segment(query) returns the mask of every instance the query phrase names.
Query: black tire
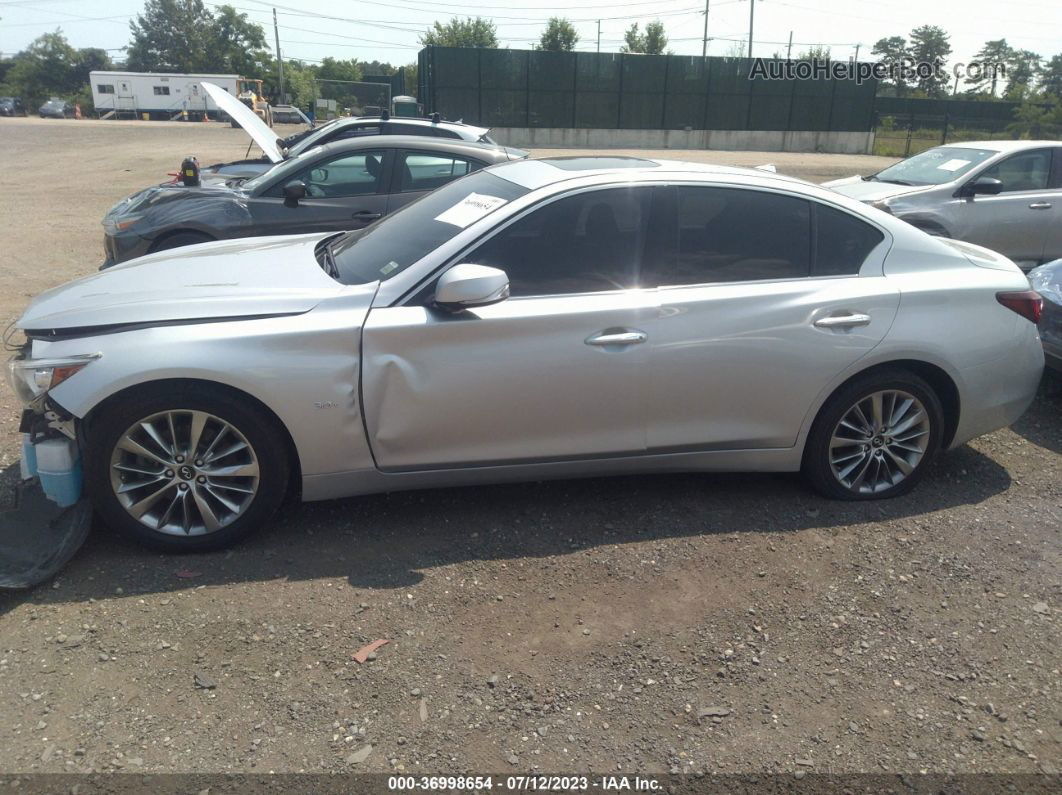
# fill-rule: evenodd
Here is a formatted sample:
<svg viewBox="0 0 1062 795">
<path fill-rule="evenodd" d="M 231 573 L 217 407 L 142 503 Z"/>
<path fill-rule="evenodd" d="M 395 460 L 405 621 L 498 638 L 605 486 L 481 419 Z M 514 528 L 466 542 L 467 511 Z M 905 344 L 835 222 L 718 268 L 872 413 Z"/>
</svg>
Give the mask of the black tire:
<svg viewBox="0 0 1062 795">
<path fill-rule="evenodd" d="M 943 410 L 939 399 L 929 384 L 915 374 L 900 368 L 890 368 L 876 371 L 856 379 L 843 386 L 826 401 L 815 420 L 804 449 L 802 473 L 810 485 L 825 497 L 848 501 L 891 498 L 907 493 L 917 485 L 940 448 L 943 428 Z M 890 390 L 904 392 L 916 398 L 922 405 L 928 418 L 929 426 L 924 451 L 912 471 L 896 484 L 872 493 L 855 491 L 843 483 L 834 472 L 830 457 L 830 445 L 835 429 L 853 406 L 875 393 Z"/>
<path fill-rule="evenodd" d="M 225 548 L 239 541 L 265 524 L 273 515 L 284 499 L 289 483 L 290 462 L 288 448 L 275 418 L 251 401 L 241 401 L 229 390 L 200 383 L 188 384 L 165 382 L 124 394 L 102 406 L 89 425 L 84 456 L 86 492 L 106 524 L 127 537 L 157 550 L 169 552 L 199 552 Z M 242 434 L 254 452 L 259 470 L 257 491 L 237 517 L 220 528 L 202 535 L 174 535 L 150 528 L 132 516 L 118 500 L 111 482 L 112 454 L 123 435 L 137 422 L 165 411 L 202 411 L 221 419 Z"/>
<path fill-rule="evenodd" d="M 185 246 L 214 241 L 215 239 L 204 233 L 188 231 L 190 232 L 179 232 L 168 236 L 153 244 L 149 251 L 152 253 L 179 248 Z"/>
</svg>

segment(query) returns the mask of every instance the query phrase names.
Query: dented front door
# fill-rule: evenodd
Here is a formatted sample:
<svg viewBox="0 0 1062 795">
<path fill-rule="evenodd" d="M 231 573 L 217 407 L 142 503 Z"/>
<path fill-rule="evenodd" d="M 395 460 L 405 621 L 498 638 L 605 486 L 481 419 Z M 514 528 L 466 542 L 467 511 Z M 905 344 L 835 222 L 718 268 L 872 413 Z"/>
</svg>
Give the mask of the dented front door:
<svg viewBox="0 0 1062 795">
<path fill-rule="evenodd" d="M 379 469 L 410 470 L 586 458 L 644 452 L 645 446 L 645 376 L 655 295 L 635 290 L 608 293 L 518 298 L 452 315 L 426 306 L 372 308 L 363 332 L 363 404 L 368 436 Z"/>
</svg>

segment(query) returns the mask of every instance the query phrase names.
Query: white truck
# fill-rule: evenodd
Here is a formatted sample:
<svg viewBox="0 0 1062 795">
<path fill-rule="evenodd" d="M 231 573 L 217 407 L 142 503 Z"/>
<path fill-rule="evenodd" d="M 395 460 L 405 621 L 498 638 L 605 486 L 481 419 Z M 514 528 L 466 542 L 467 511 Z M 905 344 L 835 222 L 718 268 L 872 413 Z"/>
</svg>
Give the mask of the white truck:
<svg viewBox="0 0 1062 795">
<path fill-rule="evenodd" d="M 234 75 L 158 73 L 106 71 L 91 71 L 90 80 L 94 107 L 100 118 L 145 118 L 160 120 L 187 118 L 197 120 L 204 116 L 217 117 L 217 106 L 200 85 L 200 81 L 207 80 L 219 86 L 234 96 L 239 94 L 240 76 Z"/>
</svg>

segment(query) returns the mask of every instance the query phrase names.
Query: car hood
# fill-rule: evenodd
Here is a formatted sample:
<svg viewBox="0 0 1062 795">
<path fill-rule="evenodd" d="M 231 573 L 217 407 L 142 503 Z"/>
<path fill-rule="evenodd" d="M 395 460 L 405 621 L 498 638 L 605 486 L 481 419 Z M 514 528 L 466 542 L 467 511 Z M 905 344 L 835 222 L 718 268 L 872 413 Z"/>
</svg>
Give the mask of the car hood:
<svg viewBox="0 0 1062 795">
<path fill-rule="evenodd" d="M 333 232 L 290 236 L 219 241 L 156 253 L 113 267 L 42 293 L 31 303 L 17 324 L 23 330 L 60 333 L 99 327 L 116 327 L 303 313 L 345 288 L 322 271 L 315 257 L 315 244 Z"/>
<path fill-rule="evenodd" d="M 843 195 L 864 202 L 872 202 L 918 192 L 937 186 L 909 186 L 871 180 L 865 180 L 858 175 L 846 178 L 824 182 L 820 186 L 830 189 Z"/>
<path fill-rule="evenodd" d="M 203 81 L 201 85 L 219 107 L 224 111 L 245 130 L 273 163 L 281 162 L 284 158 L 279 148 L 278 137 L 252 110 L 226 91 L 218 86 L 209 82 Z"/>
</svg>

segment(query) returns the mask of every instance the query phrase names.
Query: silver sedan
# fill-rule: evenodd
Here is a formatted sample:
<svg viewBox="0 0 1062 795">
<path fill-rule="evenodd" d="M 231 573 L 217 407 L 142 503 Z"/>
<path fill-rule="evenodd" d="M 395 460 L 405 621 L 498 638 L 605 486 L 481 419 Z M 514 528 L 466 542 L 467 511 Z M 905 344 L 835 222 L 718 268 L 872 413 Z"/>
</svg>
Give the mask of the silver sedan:
<svg viewBox="0 0 1062 795">
<path fill-rule="evenodd" d="M 932 234 L 967 241 L 998 251 L 1027 269 L 1039 263 L 1062 257 L 1062 141 L 982 141 L 957 143 L 935 148 L 904 160 L 873 175 L 832 181 L 823 184 L 839 193 L 869 203 Z"/>
<path fill-rule="evenodd" d="M 935 454 L 1016 420 L 1033 399 L 1044 361 L 1035 326 L 1041 302 L 1011 260 L 976 246 L 932 237 L 887 214 L 814 185 L 759 171 L 622 157 L 578 157 L 503 164 L 458 179 L 362 231 L 215 242 L 151 255 L 52 290 L 35 299 L 17 324 L 27 338 L 11 365 L 11 381 L 24 404 L 24 470 L 67 500 L 83 464 L 84 489 L 108 524 L 154 546 L 174 550 L 215 548 L 238 539 L 267 520 L 293 483 L 306 501 L 435 486 L 660 471 L 803 471 L 810 485 L 831 498 L 861 500 L 901 495 L 918 483 Z"/>
</svg>

